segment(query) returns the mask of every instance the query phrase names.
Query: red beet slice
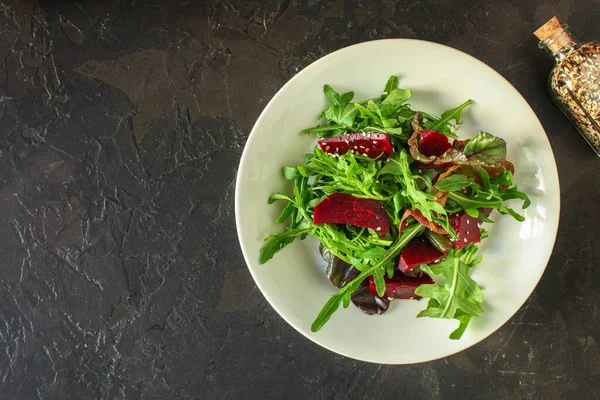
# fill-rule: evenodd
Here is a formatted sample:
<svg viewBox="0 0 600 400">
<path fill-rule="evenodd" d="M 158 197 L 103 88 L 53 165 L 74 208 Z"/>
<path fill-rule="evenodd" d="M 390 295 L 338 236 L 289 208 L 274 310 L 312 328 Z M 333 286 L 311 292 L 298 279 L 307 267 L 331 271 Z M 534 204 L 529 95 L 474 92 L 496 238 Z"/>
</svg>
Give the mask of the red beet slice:
<svg viewBox="0 0 600 400">
<path fill-rule="evenodd" d="M 424 274 L 420 277 L 410 277 L 397 273 L 392 279 L 385 278 L 386 289 L 383 298 L 410 299 L 419 299 L 422 297 L 415 295 L 415 291 L 421 284 L 431 284 L 436 283 L 426 274 Z M 377 291 L 372 275 L 369 278 L 369 289 L 372 295 L 377 296 Z"/>
<path fill-rule="evenodd" d="M 415 238 L 408 243 L 401 252 L 398 268 L 400 271 L 405 272 L 409 271 L 422 264 L 428 264 L 439 260 L 444 257 L 445 254 L 433 247 L 429 242 L 419 238 Z"/>
<path fill-rule="evenodd" d="M 451 145 L 447 137 L 441 133 L 425 129 L 419 133 L 419 144 L 418 148 L 421 153 L 426 156 L 440 156 L 446 152 L 451 146 Z"/>
<path fill-rule="evenodd" d="M 449 222 L 452 228 L 454 229 L 458 236 L 458 240 L 454 242 L 456 248 L 460 249 L 472 243 L 480 242 L 480 229 L 479 227 L 480 219 L 469 216 L 466 212 L 461 212 L 461 213 L 449 215 Z"/>
<path fill-rule="evenodd" d="M 345 134 L 326 139 L 319 140 L 318 143 L 322 150 L 330 154 L 342 155 L 350 151 L 359 154 L 373 158 L 381 157 L 383 160 L 393 153 L 393 148 L 388 135 L 380 133 L 370 132 L 368 133 L 355 133 Z"/>
<path fill-rule="evenodd" d="M 335 224 L 349 224 L 361 227 L 366 227 L 375 230 L 383 237 L 388 233 L 390 226 L 390 221 L 386 211 L 383 205 L 380 201 L 371 199 L 360 199 L 348 194 L 337 193 L 333 193 L 317 204 L 314 210 L 313 223 L 318 224 L 328 223 Z"/>
</svg>

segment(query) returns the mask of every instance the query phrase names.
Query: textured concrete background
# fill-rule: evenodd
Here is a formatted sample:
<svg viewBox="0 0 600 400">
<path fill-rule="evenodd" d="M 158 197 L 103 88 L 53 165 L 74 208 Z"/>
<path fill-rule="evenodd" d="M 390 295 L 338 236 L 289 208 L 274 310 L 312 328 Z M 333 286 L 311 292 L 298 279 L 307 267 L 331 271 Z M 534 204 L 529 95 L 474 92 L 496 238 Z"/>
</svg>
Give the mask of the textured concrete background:
<svg viewBox="0 0 600 400">
<path fill-rule="evenodd" d="M 130 398 L 265 399 L 401 398 L 412 399 L 600 399 L 600 207 L 600 161 L 551 102 L 544 85 L 552 63 L 537 47 L 532 32 L 552 15 L 558 15 L 582 41 L 600 38 L 600 4 L 599 0 L 521 1 L 430 0 L 412 1 L 305 0 L 295 1 L 62 1 L 0 0 L 0 354 L 0 396 L 4 399 L 119 399 Z M 444 43 L 474 55 L 500 72 L 525 96 L 542 121 L 554 149 L 560 173 L 563 208 L 555 251 L 542 281 L 526 305 L 503 328 L 482 343 L 458 355 L 422 365 L 400 367 L 362 364 L 321 349 L 294 331 L 268 305 L 252 281 L 237 244 L 233 207 L 234 182 L 237 165 L 248 133 L 265 104 L 288 79 L 309 63 L 341 47 L 366 40 L 398 37 L 415 38 Z"/>
</svg>

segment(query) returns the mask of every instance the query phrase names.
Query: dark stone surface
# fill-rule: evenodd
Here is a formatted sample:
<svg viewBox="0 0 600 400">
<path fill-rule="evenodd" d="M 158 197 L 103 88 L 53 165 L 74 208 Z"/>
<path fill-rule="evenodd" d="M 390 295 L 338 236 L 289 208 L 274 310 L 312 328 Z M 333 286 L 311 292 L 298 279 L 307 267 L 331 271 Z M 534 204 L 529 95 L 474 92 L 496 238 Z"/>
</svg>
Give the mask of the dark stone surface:
<svg viewBox="0 0 600 400">
<path fill-rule="evenodd" d="M 532 31 L 554 14 L 570 24 L 572 32 L 583 41 L 600 37 L 600 4 L 598 0 L 522 1 L 469 0 L 389 1 L 241 1 L 54 1 L 0 0 L 0 377 L 0 392 L 5 399 L 113 399 L 136 398 L 259 399 L 405 398 L 410 399 L 600 399 L 600 207 L 600 161 L 551 102 L 544 85 L 552 63 L 537 47 Z M 296 333 L 273 311 L 252 282 L 237 243 L 233 207 L 235 171 L 249 130 L 268 100 L 297 71 L 326 54 L 355 42 L 394 37 L 418 38 L 448 44 L 481 59 L 500 72 L 524 95 L 540 118 L 552 143 L 560 172 L 563 210 L 555 251 L 545 275 L 531 298 L 510 322 L 484 342 L 456 356 L 417 366 L 380 366 L 356 362 L 324 350 Z"/>
</svg>

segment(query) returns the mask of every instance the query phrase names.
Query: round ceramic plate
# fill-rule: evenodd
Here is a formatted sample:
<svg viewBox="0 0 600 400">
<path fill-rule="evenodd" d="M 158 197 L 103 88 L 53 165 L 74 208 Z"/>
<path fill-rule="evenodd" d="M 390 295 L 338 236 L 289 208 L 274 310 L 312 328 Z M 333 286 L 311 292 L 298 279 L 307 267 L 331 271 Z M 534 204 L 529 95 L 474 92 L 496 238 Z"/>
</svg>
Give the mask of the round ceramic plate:
<svg viewBox="0 0 600 400">
<path fill-rule="evenodd" d="M 342 49 L 315 62 L 296 75 L 274 96 L 260 116 L 247 141 L 239 167 L 236 190 L 235 207 L 238 235 L 246 262 L 260 290 L 276 311 L 299 332 L 321 346 L 348 357 L 371 362 L 390 364 L 404 364 L 422 362 L 448 356 L 474 345 L 501 327 L 524 303 L 540 279 L 551 255 L 559 221 L 560 193 L 556 166 L 552 151 L 542 126 L 527 102 L 503 77 L 480 61 L 455 49 L 424 41 L 397 39 L 369 42 Z M 326 82 L 339 92 L 354 90 L 356 101 L 379 96 L 390 74 L 400 76 L 400 87 L 413 89 L 413 96 L 409 102 L 415 108 L 438 114 L 469 99 L 476 101 L 462 115 L 464 123 L 458 137 L 469 138 L 482 129 L 503 138 L 508 142 L 508 157 L 516 166 L 515 183 L 531 197 L 532 205 L 523 212 L 527 220 L 521 224 L 508 216 L 492 214 L 495 224 L 487 224 L 489 236 L 480 247 L 484 260 L 473 272 L 472 276 L 484 290 L 483 316 L 473 320 L 461 340 L 453 341 L 447 337 L 457 326 L 457 320 L 416 318 L 417 313 L 426 307 L 426 301 L 393 301 L 388 312 L 380 316 L 367 316 L 352 305 L 346 309 L 340 308 L 318 333 L 310 332 L 311 323 L 335 290 L 324 273 L 324 261 L 319 257 L 317 240 L 295 241 L 264 265 L 258 265 L 259 251 L 266 236 L 284 230 L 274 222 L 284 206 L 279 202 L 268 206 L 267 197 L 276 192 L 291 192 L 292 186 L 282 175 L 282 165 L 294 166 L 304 161 L 304 156 L 316 143 L 316 137 L 299 134 L 303 128 L 316 125 L 317 117 L 326 104 L 322 89 Z"/>
</svg>

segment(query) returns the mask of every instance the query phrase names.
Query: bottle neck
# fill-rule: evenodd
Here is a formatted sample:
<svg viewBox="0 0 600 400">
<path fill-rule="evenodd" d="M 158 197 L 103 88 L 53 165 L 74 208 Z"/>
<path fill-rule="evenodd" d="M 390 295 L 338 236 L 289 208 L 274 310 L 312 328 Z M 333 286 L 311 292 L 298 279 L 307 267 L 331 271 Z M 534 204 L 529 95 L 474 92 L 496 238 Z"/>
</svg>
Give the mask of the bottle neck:
<svg viewBox="0 0 600 400">
<path fill-rule="evenodd" d="M 567 57 L 575 50 L 579 47 L 579 43 L 573 39 L 571 37 L 565 30 L 559 29 L 553 34 L 541 42 L 540 43 L 540 47 L 546 48 L 547 51 L 555 58 L 556 62 L 560 62 Z"/>
</svg>

